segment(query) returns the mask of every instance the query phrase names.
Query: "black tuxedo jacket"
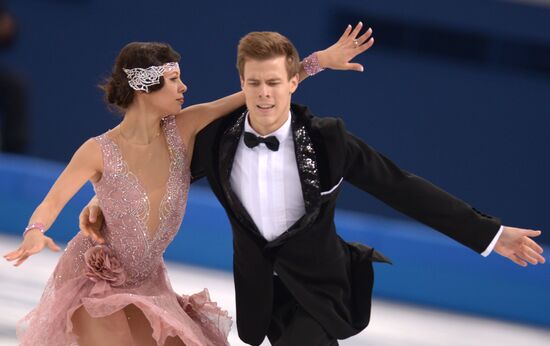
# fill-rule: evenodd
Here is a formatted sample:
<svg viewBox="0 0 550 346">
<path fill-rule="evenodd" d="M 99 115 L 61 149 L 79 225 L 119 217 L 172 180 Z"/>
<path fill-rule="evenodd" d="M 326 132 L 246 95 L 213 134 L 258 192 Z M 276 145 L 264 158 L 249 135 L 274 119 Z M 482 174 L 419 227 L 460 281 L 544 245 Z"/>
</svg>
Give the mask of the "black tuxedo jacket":
<svg viewBox="0 0 550 346">
<path fill-rule="evenodd" d="M 482 213 L 424 180 L 399 168 L 392 162 L 346 130 L 342 119 L 314 117 L 305 106 L 293 105 L 291 125 L 306 211 L 305 215 L 283 234 L 271 242 L 266 241 L 231 188 L 230 175 L 235 153 L 244 128 L 245 108 L 241 108 L 209 125 L 197 136 L 191 169 L 193 180 L 206 176 L 213 191 L 225 209 L 232 226 L 234 253 L 233 263 L 236 294 L 237 325 L 240 338 L 250 344 L 260 344 L 266 334 L 271 318 L 273 291 L 273 271 L 277 274 L 303 308 L 319 322 L 331 336 L 340 339 L 355 335 L 369 324 L 373 278 L 372 261 L 386 261 L 382 255 L 361 244 L 348 244 L 337 235 L 334 222 L 334 211 L 342 180 L 347 181 L 407 215 L 434 228 L 478 252 L 484 251 L 501 227 L 498 220 Z"/>
</svg>

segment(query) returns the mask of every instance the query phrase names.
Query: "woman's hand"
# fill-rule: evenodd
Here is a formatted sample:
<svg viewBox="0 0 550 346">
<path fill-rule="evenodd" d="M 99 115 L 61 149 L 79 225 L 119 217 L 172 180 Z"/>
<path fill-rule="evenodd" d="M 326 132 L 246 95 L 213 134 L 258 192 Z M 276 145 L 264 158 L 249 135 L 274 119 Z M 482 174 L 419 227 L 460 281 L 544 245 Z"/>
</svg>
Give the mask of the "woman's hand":
<svg viewBox="0 0 550 346">
<path fill-rule="evenodd" d="M 362 72 L 364 69 L 362 65 L 358 63 L 351 63 L 350 61 L 358 55 L 368 50 L 374 43 L 374 39 L 372 36 L 373 29 L 369 28 L 363 34 L 359 35 L 364 25 L 360 21 L 353 30 L 350 24 L 336 43 L 324 50 L 316 53 L 321 67 L 336 70 L 352 70 Z"/>
<path fill-rule="evenodd" d="M 11 262 L 16 260 L 14 266 L 18 266 L 22 263 L 29 257 L 41 251 L 46 247 L 47 247 L 51 250 L 56 252 L 61 250 L 59 246 L 49 237 L 45 236 L 41 231 L 37 229 L 33 229 L 26 233 L 24 239 L 19 248 L 3 256 L 5 259 Z"/>
</svg>

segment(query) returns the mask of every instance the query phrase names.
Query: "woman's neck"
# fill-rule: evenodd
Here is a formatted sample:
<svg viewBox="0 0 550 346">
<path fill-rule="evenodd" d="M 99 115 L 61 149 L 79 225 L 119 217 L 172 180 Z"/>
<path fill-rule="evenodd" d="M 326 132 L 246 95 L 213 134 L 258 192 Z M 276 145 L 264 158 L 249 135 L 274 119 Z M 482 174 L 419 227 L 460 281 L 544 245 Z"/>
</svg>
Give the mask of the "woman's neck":
<svg viewBox="0 0 550 346">
<path fill-rule="evenodd" d="M 130 107 L 124 115 L 124 118 L 118 127 L 120 136 L 129 143 L 141 145 L 146 145 L 152 143 L 160 135 L 161 129 L 160 123 L 162 118 L 162 116 L 138 107 Z"/>
</svg>

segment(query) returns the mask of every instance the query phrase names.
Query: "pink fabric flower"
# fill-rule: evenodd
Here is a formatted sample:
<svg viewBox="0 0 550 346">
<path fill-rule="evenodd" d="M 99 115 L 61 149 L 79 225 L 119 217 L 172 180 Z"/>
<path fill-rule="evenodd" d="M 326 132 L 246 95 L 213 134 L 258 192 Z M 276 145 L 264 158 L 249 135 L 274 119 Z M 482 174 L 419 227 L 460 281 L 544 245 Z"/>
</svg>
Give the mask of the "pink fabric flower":
<svg viewBox="0 0 550 346">
<path fill-rule="evenodd" d="M 119 261 L 113 253 L 111 249 L 104 245 L 96 245 L 86 251 L 84 255 L 86 266 L 86 271 L 85 275 L 94 282 L 103 281 L 107 282 L 109 285 L 114 287 L 123 285 L 126 280 L 126 274 Z"/>
</svg>

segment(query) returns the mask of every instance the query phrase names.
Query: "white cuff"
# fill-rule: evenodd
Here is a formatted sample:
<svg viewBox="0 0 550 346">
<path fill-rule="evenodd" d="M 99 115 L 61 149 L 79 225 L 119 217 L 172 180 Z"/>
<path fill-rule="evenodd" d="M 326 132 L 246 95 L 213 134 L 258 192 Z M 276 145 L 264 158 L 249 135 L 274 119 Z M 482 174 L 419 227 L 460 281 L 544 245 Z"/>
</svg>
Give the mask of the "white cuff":
<svg viewBox="0 0 550 346">
<path fill-rule="evenodd" d="M 497 242 L 503 231 L 503 226 L 501 226 L 499 230 L 495 236 L 492 241 L 486 249 L 480 254 L 484 257 L 487 257 L 493 250 Z"/>
</svg>

